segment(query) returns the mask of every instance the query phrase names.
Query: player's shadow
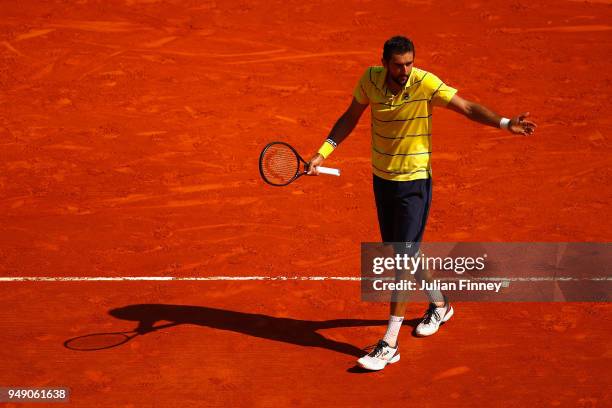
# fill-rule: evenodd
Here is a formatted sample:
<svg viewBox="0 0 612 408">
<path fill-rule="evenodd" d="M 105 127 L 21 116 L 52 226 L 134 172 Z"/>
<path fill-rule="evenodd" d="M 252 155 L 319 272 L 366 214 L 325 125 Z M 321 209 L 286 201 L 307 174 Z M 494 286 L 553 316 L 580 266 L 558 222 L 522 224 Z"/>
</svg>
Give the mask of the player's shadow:
<svg viewBox="0 0 612 408">
<path fill-rule="evenodd" d="M 236 332 L 255 337 L 288 343 L 308 347 L 323 348 L 357 357 L 362 356 L 365 352 L 356 346 L 327 338 L 317 331 L 328 329 L 347 327 L 381 326 L 387 324 L 387 320 L 339 319 L 316 321 L 285 318 L 199 306 L 172 305 L 166 304 L 136 304 L 110 310 L 109 314 L 118 319 L 137 322 L 138 326 L 135 330 L 141 335 L 156 331 L 156 322 L 164 322 L 158 328 L 166 328 L 177 325 L 189 324 Z M 414 327 L 416 321 L 404 321 Z"/>
</svg>

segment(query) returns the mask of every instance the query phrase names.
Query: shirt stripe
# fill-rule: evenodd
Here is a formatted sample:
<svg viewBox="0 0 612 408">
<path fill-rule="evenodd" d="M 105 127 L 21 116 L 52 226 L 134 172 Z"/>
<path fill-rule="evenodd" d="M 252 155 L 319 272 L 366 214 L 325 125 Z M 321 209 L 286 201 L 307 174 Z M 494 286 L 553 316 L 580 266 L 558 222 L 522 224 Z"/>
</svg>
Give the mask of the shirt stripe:
<svg viewBox="0 0 612 408">
<path fill-rule="evenodd" d="M 414 67 L 403 89 L 393 96 L 386 84 L 386 68 L 374 66 L 366 69 L 354 91 L 354 96 L 358 103 L 370 104 L 372 123 L 372 164 L 374 174 L 385 179 L 403 181 L 428 178 L 431 167 L 431 154 L 432 116 L 434 106 L 445 106 L 458 90 L 445 85 L 436 75 Z"/>
</svg>

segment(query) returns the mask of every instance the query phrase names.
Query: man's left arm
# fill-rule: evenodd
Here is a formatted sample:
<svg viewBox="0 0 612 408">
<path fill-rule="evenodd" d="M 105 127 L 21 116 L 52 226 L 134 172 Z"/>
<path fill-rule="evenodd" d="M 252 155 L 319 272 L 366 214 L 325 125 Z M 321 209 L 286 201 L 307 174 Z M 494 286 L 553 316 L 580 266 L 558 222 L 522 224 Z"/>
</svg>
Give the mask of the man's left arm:
<svg viewBox="0 0 612 408">
<path fill-rule="evenodd" d="M 500 128 L 507 128 L 510 132 L 515 134 L 530 135 L 534 133 L 537 126 L 534 122 L 528 119 L 529 112 L 522 113 L 509 119 L 504 118 L 486 107 L 477 103 L 461 98 L 458 94 L 454 94 L 446 107 L 465 116 L 474 121 L 490 126 Z"/>
</svg>

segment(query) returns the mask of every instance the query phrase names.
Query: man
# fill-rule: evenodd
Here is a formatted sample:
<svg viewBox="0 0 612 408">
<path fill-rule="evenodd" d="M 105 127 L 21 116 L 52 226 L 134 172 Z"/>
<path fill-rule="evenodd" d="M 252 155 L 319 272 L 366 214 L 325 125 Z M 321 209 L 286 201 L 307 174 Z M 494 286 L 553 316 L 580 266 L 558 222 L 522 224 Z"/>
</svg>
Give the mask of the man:
<svg viewBox="0 0 612 408">
<path fill-rule="evenodd" d="M 431 177 L 431 154 L 432 114 L 434 106 L 446 107 L 482 124 L 507 130 L 514 134 L 529 135 L 535 131 L 536 124 L 527 119 L 529 113 L 523 113 L 510 119 L 502 117 L 484 106 L 464 99 L 457 95 L 457 90 L 448 86 L 432 73 L 413 67 L 415 52 L 413 43 L 405 37 L 397 36 L 386 41 L 383 48 L 382 67 L 368 67 L 354 90 L 352 104 L 338 120 L 318 152 L 310 159 L 309 175 L 317 175 L 317 169 L 331 153 L 353 130 L 367 106 L 371 106 L 372 126 L 372 158 L 373 184 L 379 224 L 383 242 L 408 242 L 419 243 L 422 238 L 430 205 L 432 188 Z M 392 301 L 390 305 L 390 318 L 386 333 L 371 352 L 358 360 L 359 366 L 371 370 L 379 370 L 399 360 L 398 336 L 407 305 L 406 301 Z M 431 303 L 416 331 L 419 336 L 433 335 L 442 323 L 450 319 L 454 311 L 446 298 L 437 289 L 427 293 Z"/>
</svg>

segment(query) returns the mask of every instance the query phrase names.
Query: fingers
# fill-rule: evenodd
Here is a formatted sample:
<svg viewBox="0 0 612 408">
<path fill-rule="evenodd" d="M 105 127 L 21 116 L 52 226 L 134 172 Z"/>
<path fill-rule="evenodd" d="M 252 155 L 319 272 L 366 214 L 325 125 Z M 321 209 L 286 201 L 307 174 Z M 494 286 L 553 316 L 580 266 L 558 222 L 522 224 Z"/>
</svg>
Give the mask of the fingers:
<svg viewBox="0 0 612 408">
<path fill-rule="evenodd" d="M 516 124 L 512 126 L 511 125 L 510 131 L 515 134 L 525 135 L 529 135 L 533 133 L 535 129 L 527 127 L 526 127 L 521 124 Z"/>
<path fill-rule="evenodd" d="M 318 169 L 317 167 L 320 163 L 319 164 L 319 160 L 311 160 L 307 165 L 307 170 L 306 174 L 308 175 L 312 175 L 314 176 L 319 175 Z"/>
<path fill-rule="evenodd" d="M 531 127 L 535 128 L 538 126 L 533 122 L 528 120 L 524 120 L 520 123 L 527 125 Z"/>
<path fill-rule="evenodd" d="M 307 170 L 306 174 L 309 175 L 319 175 L 319 173 L 317 167 L 323 163 L 324 159 L 320 154 L 315 154 L 311 160 L 307 163 Z"/>
<path fill-rule="evenodd" d="M 530 120 L 526 119 L 530 114 L 530 112 L 524 112 L 516 117 L 516 121 L 514 124 L 516 125 L 514 129 L 515 133 L 523 135 L 530 135 L 534 133 L 537 127 L 536 123 Z"/>
<path fill-rule="evenodd" d="M 530 116 L 530 113 L 529 112 L 525 112 L 519 115 L 518 116 L 518 123 L 521 124 L 526 124 L 534 127 L 538 127 L 537 126 L 533 121 L 526 119 L 526 118 Z"/>
<path fill-rule="evenodd" d="M 516 127 L 511 129 L 511 132 L 515 134 L 526 135 L 526 130 L 520 127 Z"/>
<path fill-rule="evenodd" d="M 308 163 L 308 170 L 306 174 L 308 175 L 312 175 L 314 176 L 319 175 L 318 169 L 317 166 L 313 165 L 312 163 Z"/>
<path fill-rule="evenodd" d="M 522 125 L 523 124 L 519 125 L 514 129 L 513 129 L 515 133 L 523 135 L 530 135 L 534 133 L 535 129 L 531 127 L 526 126 L 522 126 Z"/>
</svg>

